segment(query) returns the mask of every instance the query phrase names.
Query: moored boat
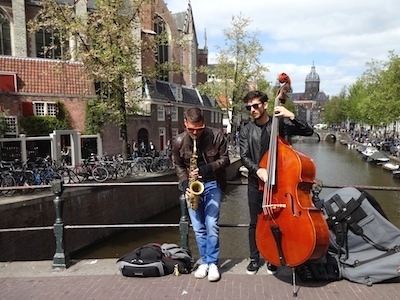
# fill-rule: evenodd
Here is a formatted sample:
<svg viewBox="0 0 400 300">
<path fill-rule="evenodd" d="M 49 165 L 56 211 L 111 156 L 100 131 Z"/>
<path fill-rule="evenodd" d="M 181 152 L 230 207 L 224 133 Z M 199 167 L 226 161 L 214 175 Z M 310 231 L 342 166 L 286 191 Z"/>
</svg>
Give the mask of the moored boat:
<svg viewBox="0 0 400 300">
<path fill-rule="evenodd" d="M 389 162 L 384 164 L 383 163 L 382 168 L 389 171 L 393 171 L 392 172 L 397 170 L 399 169 L 399 165 L 397 163 L 396 165 L 392 163 Z"/>
<path fill-rule="evenodd" d="M 398 170 L 396 170 L 391 173 L 393 173 L 393 177 L 399 179 L 400 179 L 400 171 Z"/>
<path fill-rule="evenodd" d="M 376 148 L 371 146 L 369 146 L 367 147 L 362 151 L 361 150 L 362 157 L 366 159 L 376 152 L 380 151 Z"/>
<path fill-rule="evenodd" d="M 378 164 L 382 164 L 386 163 L 390 161 L 390 158 L 384 153 L 377 150 L 370 155 L 366 157 L 367 162 L 370 162 Z"/>
</svg>

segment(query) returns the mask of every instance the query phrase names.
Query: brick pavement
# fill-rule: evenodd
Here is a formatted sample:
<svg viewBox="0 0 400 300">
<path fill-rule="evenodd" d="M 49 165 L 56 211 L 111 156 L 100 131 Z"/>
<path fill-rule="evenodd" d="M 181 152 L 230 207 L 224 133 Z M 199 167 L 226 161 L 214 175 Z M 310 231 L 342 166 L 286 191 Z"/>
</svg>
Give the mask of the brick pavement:
<svg viewBox="0 0 400 300">
<path fill-rule="evenodd" d="M 0 263 L 0 299 L 6 300 L 21 299 L 43 300 L 50 299 L 70 300 L 81 299 L 94 299 L 98 300 L 115 299 L 144 299 L 148 300 L 171 299 L 216 299 L 220 300 L 229 299 L 293 299 L 293 291 L 291 271 L 285 268 L 280 268 L 277 275 L 268 275 L 264 267 L 255 275 L 245 275 L 246 260 L 238 261 L 224 260 L 220 268 L 222 276 L 220 281 L 212 283 L 205 279 L 195 279 L 192 274 L 177 276 L 170 275 L 156 278 L 128 278 L 120 275 L 115 259 L 106 259 L 104 260 L 90 260 L 77 262 L 68 269 L 58 272 L 51 270 L 52 261 Z M 345 280 L 334 282 L 297 282 L 298 294 L 297 299 L 329 299 L 352 300 L 361 299 L 365 300 L 390 299 L 400 299 L 400 280 L 396 279 L 389 283 L 374 284 L 370 287 Z"/>
</svg>

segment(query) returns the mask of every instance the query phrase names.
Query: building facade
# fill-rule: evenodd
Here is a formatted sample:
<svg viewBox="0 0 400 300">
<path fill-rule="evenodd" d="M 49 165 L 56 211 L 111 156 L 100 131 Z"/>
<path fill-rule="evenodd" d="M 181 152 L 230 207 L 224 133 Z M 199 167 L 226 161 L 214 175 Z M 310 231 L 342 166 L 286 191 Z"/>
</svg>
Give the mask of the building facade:
<svg viewBox="0 0 400 300">
<path fill-rule="evenodd" d="M 28 33 L 27 26 L 29 21 L 40 16 L 40 1 L 30 0 L 0 0 L 0 107 L 5 112 L 9 130 L 6 137 L 16 137 L 25 132 L 19 125 L 21 119 L 31 115 L 56 117 L 58 112 L 57 102 L 61 102 L 68 112 L 71 128 L 84 134 L 86 102 L 97 99 L 94 83 L 90 81 L 83 65 L 73 57 L 67 61 L 62 59 L 62 53 L 67 50 L 57 46 L 49 52 L 42 50 L 51 43 L 57 42 L 51 32 L 41 30 L 35 33 Z M 149 50 L 143 51 L 139 65 L 144 75 L 146 68 L 154 67 L 154 64 L 172 61 L 185 67 L 180 73 L 166 72 L 159 75 L 157 80 L 137 79 L 143 81 L 142 106 L 141 114 L 128 116 L 128 141 L 144 142 L 147 147 L 151 140 L 158 150 L 164 150 L 168 142 L 183 130 L 183 111 L 191 106 L 199 106 L 203 108 L 207 123 L 214 127 L 222 127 L 222 113 L 216 102 L 199 93 L 196 88 L 197 83 L 206 81 L 206 76 L 197 71 L 198 66 L 207 65 L 208 50 L 206 46 L 199 48 L 195 27 L 193 13 L 190 1 L 182 12 L 172 13 L 162 0 L 153 0 L 142 6 L 140 17 L 140 29 L 137 33 L 138 38 L 145 42 L 152 39 L 162 31 L 167 31 L 168 42 L 160 45 L 155 53 Z M 117 125 L 108 124 L 102 129 L 103 151 L 109 154 L 121 154 L 121 139 Z M 65 2 L 75 5 L 76 14 L 83 14 L 97 9 L 94 0 L 56 1 L 61 5 Z M 68 145 L 68 139 L 60 142 Z"/>
<path fill-rule="evenodd" d="M 323 119 L 322 116 L 323 108 L 329 98 L 323 91 L 320 91 L 320 77 L 316 70 L 316 69 L 313 63 L 310 73 L 306 75 L 305 84 L 305 88 L 304 92 L 289 93 L 288 95 L 293 102 L 297 111 L 298 115 L 312 125 L 322 123 Z"/>
</svg>

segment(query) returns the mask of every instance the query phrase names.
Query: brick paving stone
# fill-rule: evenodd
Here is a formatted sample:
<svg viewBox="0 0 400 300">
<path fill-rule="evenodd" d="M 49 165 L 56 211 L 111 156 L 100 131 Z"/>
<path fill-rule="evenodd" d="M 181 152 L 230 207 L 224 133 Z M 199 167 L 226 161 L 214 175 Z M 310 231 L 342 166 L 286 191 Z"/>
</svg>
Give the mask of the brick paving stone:
<svg viewBox="0 0 400 300">
<path fill-rule="evenodd" d="M 192 274 L 177 277 L 172 275 L 155 278 L 128 278 L 121 275 L 92 275 L 70 276 L 36 277 L 8 277 L 0 278 L 0 295 L 2 300 L 24 299 L 41 300 L 52 299 L 67 300 L 93 299 L 97 300 L 114 299 L 156 300 L 163 299 L 216 299 L 220 300 L 229 299 L 253 300 L 258 299 L 293 299 L 293 288 L 289 277 L 283 278 L 267 275 L 224 274 L 219 282 L 211 283 L 206 279 L 196 279 Z M 297 283 L 297 299 L 326 299 L 355 300 L 400 299 L 400 281 L 376 284 L 370 287 L 345 280 L 334 282 L 326 283 Z"/>
<path fill-rule="evenodd" d="M 0 300 L 22 300 L 26 299 L 39 300 L 55 299 L 60 300 L 116 300 L 123 299 L 148 300 L 171 299 L 194 300 L 229 300 L 236 299 L 240 300 L 293 299 L 292 274 L 290 268 L 279 268 L 278 274 L 274 276 L 267 274 L 265 268 L 261 268 L 256 275 L 247 275 L 244 270 L 249 261 L 240 259 L 230 264 L 221 264 L 221 280 L 213 283 L 206 279 L 195 279 L 192 273 L 179 276 L 170 275 L 156 278 L 130 278 L 122 276 L 119 271 L 114 259 L 78 261 L 66 270 L 55 272 L 51 267 L 53 263 L 49 261 L 33 262 L 0 262 Z M 400 278 L 391 282 L 375 284 L 370 287 L 345 280 L 333 282 L 296 282 L 297 299 L 346 300 L 400 300 Z"/>
</svg>

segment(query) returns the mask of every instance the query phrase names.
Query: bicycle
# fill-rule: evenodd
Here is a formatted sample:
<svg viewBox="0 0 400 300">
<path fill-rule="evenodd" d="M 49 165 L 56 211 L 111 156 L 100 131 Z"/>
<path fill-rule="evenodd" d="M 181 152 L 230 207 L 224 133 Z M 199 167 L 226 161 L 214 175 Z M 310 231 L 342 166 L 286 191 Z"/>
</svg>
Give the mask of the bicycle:
<svg viewBox="0 0 400 300">
<path fill-rule="evenodd" d="M 11 187 L 16 186 L 16 183 L 14 178 L 10 173 L 10 167 L 6 166 L 2 163 L 5 163 L 3 162 L 0 163 L 1 173 L 1 181 L 0 186 L 3 187 Z M 5 190 L 1 191 L 1 194 L 7 197 L 8 197 L 12 196 L 15 192 L 15 190 Z"/>
<path fill-rule="evenodd" d="M 98 159 L 95 154 L 91 154 L 91 156 L 80 164 L 75 166 L 73 172 L 77 175 L 80 180 L 87 180 L 91 177 L 92 178 L 96 181 L 98 182 L 102 182 L 106 181 L 109 177 L 109 173 L 107 169 L 99 164 Z"/>
</svg>

